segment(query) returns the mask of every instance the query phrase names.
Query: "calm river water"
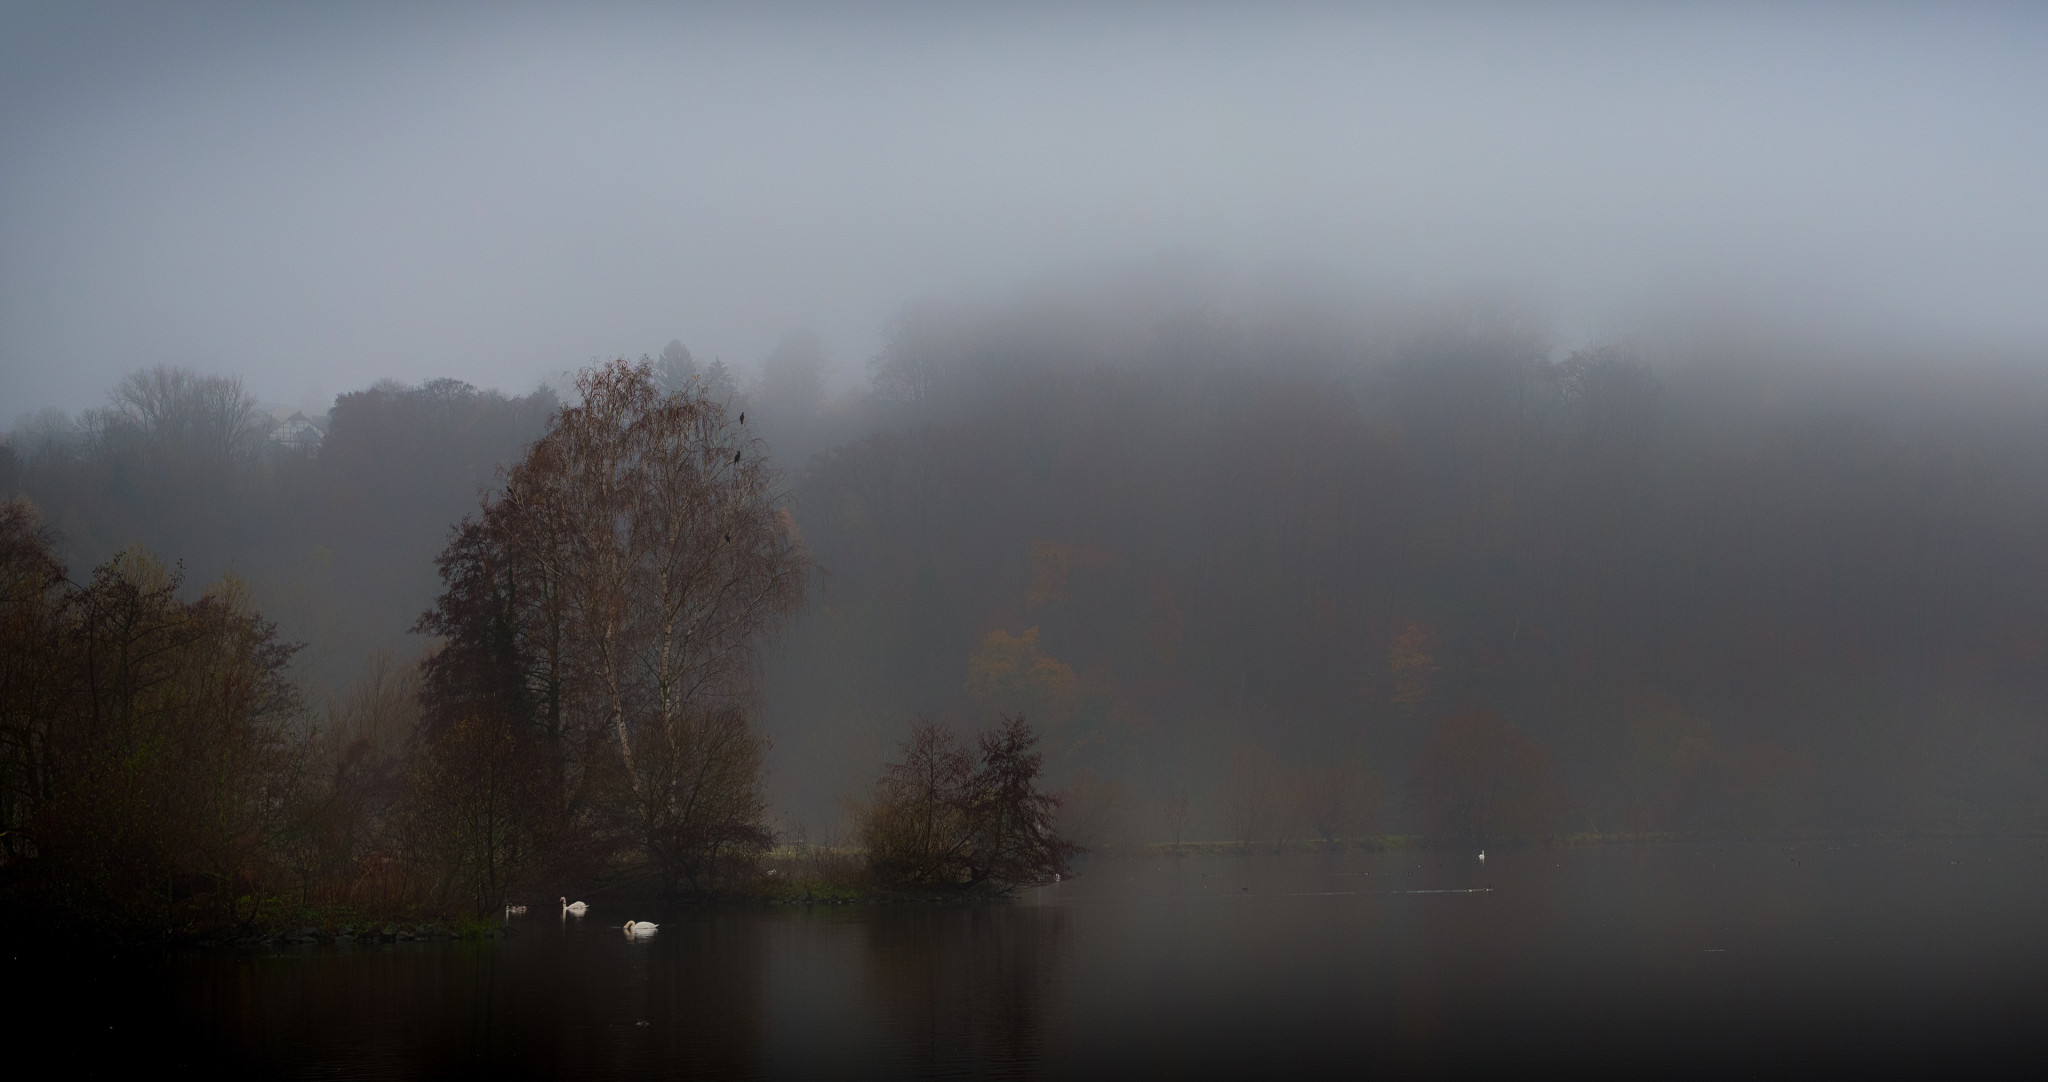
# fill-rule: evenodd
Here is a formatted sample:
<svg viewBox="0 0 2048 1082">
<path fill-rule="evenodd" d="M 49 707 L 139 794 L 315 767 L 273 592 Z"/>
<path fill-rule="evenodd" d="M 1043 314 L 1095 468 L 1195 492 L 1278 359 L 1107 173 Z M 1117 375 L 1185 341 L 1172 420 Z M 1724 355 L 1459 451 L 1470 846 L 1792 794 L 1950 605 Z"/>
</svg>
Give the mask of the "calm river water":
<svg viewBox="0 0 2048 1082">
<path fill-rule="evenodd" d="M 184 953 L 138 959 L 10 962 L 16 1049 L 48 1042 L 74 1067 L 121 1074 L 140 1063 L 224 1063 L 239 1072 L 289 1077 L 1032 1077 L 1118 1072 L 1170 1076 L 1494 1072 L 1704 1074 L 2015 1065 L 2048 1050 L 2048 843 L 2031 840 L 1808 844 L 1731 843 L 1494 851 L 1484 863 L 1459 852 L 1094 860 L 1074 879 L 1002 905 L 611 911 L 600 905 L 580 921 L 548 911 L 515 920 L 515 937 L 486 944 L 423 943 Z M 627 917 L 660 920 L 659 933 L 633 942 L 617 929 Z"/>
</svg>

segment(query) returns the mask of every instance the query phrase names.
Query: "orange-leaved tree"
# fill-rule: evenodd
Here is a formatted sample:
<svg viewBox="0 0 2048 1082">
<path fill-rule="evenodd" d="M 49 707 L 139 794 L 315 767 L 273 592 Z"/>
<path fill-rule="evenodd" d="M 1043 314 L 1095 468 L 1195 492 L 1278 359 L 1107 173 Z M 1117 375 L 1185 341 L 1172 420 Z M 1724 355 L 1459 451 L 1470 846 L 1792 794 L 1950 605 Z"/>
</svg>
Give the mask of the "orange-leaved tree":
<svg viewBox="0 0 2048 1082">
<path fill-rule="evenodd" d="M 509 713 L 554 756 L 562 837 L 591 836 L 612 829 L 654 863 L 672 889 L 710 890 L 768 843 L 760 772 L 763 744 L 746 719 L 756 688 L 756 649 L 763 632 L 801 607 L 809 564 L 779 507 L 782 487 L 762 447 L 700 380 L 664 394 L 649 365 L 614 361 L 578 374 L 576 404 L 562 408 L 476 519 L 460 526 L 443 560 L 444 596 L 420 625 L 451 640 L 429 671 L 429 695 Z"/>
</svg>

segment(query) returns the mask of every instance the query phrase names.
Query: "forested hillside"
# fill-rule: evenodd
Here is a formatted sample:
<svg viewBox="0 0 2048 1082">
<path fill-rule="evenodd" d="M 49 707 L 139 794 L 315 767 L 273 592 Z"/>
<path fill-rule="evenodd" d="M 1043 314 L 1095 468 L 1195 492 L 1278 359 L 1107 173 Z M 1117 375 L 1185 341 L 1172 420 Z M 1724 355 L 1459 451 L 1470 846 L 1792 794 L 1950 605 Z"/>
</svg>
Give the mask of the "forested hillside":
<svg viewBox="0 0 2048 1082">
<path fill-rule="evenodd" d="M 1385 830 L 1496 835 L 1713 829 L 2037 829 L 2048 799 L 2048 386 L 2024 369 L 1671 342 L 1565 350 L 1537 323 L 1486 304 L 1417 310 L 1222 296 L 1143 283 L 1035 292 L 1003 303 L 906 307 L 857 394 L 826 397 L 818 341 L 793 335 L 747 384 L 673 343 L 653 367 L 664 386 L 709 386 L 764 439 L 804 551 L 819 570 L 806 610 L 765 653 L 762 711 L 774 821 L 808 837 L 844 836 L 843 811 L 923 711 L 975 728 L 1020 711 L 1040 727 L 1070 828 L 1085 840 L 1339 836 Z M 74 568 L 139 542 L 201 583 L 232 567 L 298 654 L 315 723 L 432 645 L 407 631 L 437 593 L 434 556 L 559 403 L 551 390 L 516 398 L 450 381 L 380 385 L 337 398 L 317 453 L 282 450 L 248 427 L 203 421 L 207 402 L 254 407 L 231 381 L 155 373 L 124 383 L 106 410 L 18 425 L 0 481 L 36 505 Z"/>
<path fill-rule="evenodd" d="M 2029 828 L 2042 824 L 2048 733 L 2040 706 L 2048 664 L 2048 394 L 2038 377 L 1711 355 L 1678 364 L 1611 348 L 1565 353 L 1514 320 L 1466 316 L 1391 333 L 1303 337 L 1298 326 L 1180 311 L 1133 330 L 1076 301 L 1068 311 L 935 312 L 904 322 L 874 374 L 896 423 L 812 460 L 797 489 L 797 518 L 828 582 L 770 688 L 796 764 L 872 754 L 907 705 L 977 718 L 1022 709 L 1051 727 L 1050 745 L 1108 831 L 1163 836 L 1181 794 L 1202 836 L 1308 836 L 1318 823 L 1420 829 L 1469 814 L 1473 790 L 1549 794 L 1501 803 L 1538 830 Z M 1444 719 L 1477 717 L 1492 735 L 1458 751 Z"/>
</svg>

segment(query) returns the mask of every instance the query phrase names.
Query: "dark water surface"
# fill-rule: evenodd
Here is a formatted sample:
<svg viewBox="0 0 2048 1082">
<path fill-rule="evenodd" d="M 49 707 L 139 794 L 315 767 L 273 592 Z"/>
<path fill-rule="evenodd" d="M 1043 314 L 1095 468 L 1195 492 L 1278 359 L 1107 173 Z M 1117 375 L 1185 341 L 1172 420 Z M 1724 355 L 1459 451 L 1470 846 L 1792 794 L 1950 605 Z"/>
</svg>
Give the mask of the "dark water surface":
<svg viewBox="0 0 2048 1082">
<path fill-rule="evenodd" d="M 1461 852 L 1095 860 L 1077 878 L 1003 905 L 607 911 L 564 921 L 552 911 L 514 920 L 518 935 L 498 943 L 367 944 L 81 961 L 53 973 L 48 959 L 9 963 L 17 1047 L 52 1041 L 72 1066 L 117 1072 L 137 1062 L 224 1063 L 238 1072 L 292 1077 L 1059 1076 L 1118 1072 L 1186 1077 L 1324 1073 L 1781 1073 L 1815 1068 L 1886 1072 L 2022 1065 L 2048 1049 L 2048 843 L 2030 840 L 1806 844 L 1732 843 L 1495 851 L 1484 864 Z M 617 928 L 628 917 L 662 921 L 654 937 L 632 942 Z"/>
</svg>

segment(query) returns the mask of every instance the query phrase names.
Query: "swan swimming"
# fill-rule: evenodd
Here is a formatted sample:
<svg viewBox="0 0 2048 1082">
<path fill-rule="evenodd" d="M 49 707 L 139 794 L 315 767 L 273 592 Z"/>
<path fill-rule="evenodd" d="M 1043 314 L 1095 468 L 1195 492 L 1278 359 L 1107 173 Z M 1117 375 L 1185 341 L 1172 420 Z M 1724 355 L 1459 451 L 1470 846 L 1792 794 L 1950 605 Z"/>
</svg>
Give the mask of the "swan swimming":
<svg viewBox="0 0 2048 1082">
<path fill-rule="evenodd" d="M 569 903 L 565 896 L 561 898 L 563 912 L 581 915 L 586 912 L 588 908 L 587 904 L 581 901 L 573 903 Z"/>
<path fill-rule="evenodd" d="M 630 936 L 639 936 L 653 933 L 658 927 L 657 923 L 642 921 L 628 921 L 623 926 L 623 931 Z"/>
<path fill-rule="evenodd" d="M 1486 855 L 1483 849 L 1478 854 L 1477 859 L 1483 863 L 1486 859 Z"/>
</svg>

